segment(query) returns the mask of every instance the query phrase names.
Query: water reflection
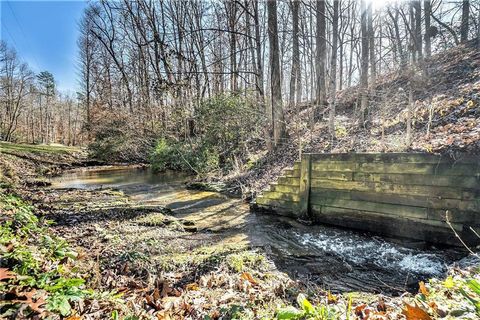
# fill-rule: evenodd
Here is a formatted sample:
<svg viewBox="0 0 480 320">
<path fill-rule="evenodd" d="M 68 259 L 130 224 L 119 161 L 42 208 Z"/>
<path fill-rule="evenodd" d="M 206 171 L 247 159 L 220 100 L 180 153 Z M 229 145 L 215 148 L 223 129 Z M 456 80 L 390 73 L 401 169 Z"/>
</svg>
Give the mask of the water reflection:
<svg viewBox="0 0 480 320">
<path fill-rule="evenodd" d="M 117 167 L 109 167 L 90 169 L 77 169 L 66 173 L 59 177 L 52 179 L 52 183 L 53 187 L 58 188 L 96 189 L 103 188 L 115 188 L 129 191 L 140 187 L 145 189 L 162 186 L 168 187 L 177 186 L 181 186 L 188 180 L 189 176 L 188 174 L 171 171 L 167 171 L 161 174 L 155 173 L 150 169 L 138 167 L 121 166 Z"/>
</svg>

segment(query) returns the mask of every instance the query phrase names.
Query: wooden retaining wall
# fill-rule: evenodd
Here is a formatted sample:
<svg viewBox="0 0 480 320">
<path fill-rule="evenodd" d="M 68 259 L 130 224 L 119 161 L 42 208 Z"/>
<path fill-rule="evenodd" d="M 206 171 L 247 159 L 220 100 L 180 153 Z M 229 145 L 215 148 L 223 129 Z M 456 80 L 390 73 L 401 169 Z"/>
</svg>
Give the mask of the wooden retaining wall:
<svg viewBox="0 0 480 320">
<path fill-rule="evenodd" d="M 455 232 L 468 244 L 480 244 L 480 239 L 471 229 L 480 230 L 480 161 L 478 157 L 463 156 L 457 159 L 428 154 L 387 153 L 385 154 L 304 154 L 292 169 L 286 170 L 282 176 L 256 199 L 256 207 L 281 214 L 344 227 L 379 233 L 387 236 L 402 237 L 434 243 L 461 245 Z"/>
</svg>

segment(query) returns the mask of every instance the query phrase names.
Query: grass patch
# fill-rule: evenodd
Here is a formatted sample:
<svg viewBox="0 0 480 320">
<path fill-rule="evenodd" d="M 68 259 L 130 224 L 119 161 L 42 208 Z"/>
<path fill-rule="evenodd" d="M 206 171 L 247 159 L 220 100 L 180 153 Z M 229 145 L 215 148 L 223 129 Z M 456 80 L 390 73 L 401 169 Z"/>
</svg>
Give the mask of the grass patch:
<svg viewBox="0 0 480 320">
<path fill-rule="evenodd" d="M 265 257 L 257 252 L 253 251 L 241 251 L 243 252 L 235 253 L 231 254 L 226 257 L 226 262 L 229 268 L 236 272 L 242 272 L 252 270 L 257 270 L 261 271 L 265 270 L 268 266 L 268 264 Z"/>
<path fill-rule="evenodd" d="M 59 145 L 40 145 L 22 144 L 18 144 L 6 142 L 0 142 L 0 152 L 11 153 L 22 152 L 27 153 L 31 153 L 39 155 L 46 154 L 70 154 L 80 152 L 81 148 Z"/>
<path fill-rule="evenodd" d="M 228 245 L 219 244 L 215 245 L 210 244 L 208 245 L 202 246 L 191 251 L 185 252 L 169 252 L 166 254 L 156 257 L 158 264 L 162 271 L 168 272 L 182 270 L 186 270 L 198 268 L 206 268 L 219 265 L 223 261 L 225 261 L 225 257 L 238 251 L 240 248 Z"/>
</svg>

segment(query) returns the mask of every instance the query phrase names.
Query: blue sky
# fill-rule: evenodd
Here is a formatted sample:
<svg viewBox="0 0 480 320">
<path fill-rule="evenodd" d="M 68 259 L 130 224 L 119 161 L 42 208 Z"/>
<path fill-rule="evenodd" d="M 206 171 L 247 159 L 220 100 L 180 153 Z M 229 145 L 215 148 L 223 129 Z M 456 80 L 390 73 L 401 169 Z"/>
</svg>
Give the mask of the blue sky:
<svg viewBox="0 0 480 320">
<path fill-rule="evenodd" d="M 77 87 L 77 50 L 76 43 L 78 35 L 77 25 L 87 4 L 86 1 L 65 0 L 61 1 L 45 1 L 31 0 L 27 1 L 11 0 L 0 0 L 0 37 L 18 52 L 21 59 L 29 64 L 33 71 L 37 72 L 47 70 L 51 72 L 56 78 L 58 89 L 62 91 L 70 91 L 74 92 Z"/>
</svg>

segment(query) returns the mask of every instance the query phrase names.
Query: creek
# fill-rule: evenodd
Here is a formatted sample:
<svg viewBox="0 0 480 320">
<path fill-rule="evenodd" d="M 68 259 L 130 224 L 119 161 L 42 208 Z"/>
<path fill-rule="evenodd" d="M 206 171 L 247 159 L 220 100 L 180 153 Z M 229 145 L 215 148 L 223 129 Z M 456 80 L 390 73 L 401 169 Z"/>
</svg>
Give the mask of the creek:
<svg viewBox="0 0 480 320">
<path fill-rule="evenodd" d="M 308 226 L 289 218 L 250 212 L 249 206 L 240 199 L 229 197 L 223 194 L 187 189 L 186 182 L 190 179 L 187 175 L 174 172 L 156 174 L 147 169 L 126 167 L 108 167 L 104 168 L 90 168 L 71 171 L 52 179 L 53 188 L 104 189 L 110 188 L 119 190 L 128 195 L 131 200 L 143 206 L 164 206 L 171 209 L 172 216 L 191 221 L 196 227 L 198 233 L 214 234 L 222 239 L 231 243 L 245 243 L 249 246 L 264 251 L 274 263 L 278 270 L 285 272 L 293 279 L 307 279 L 316 283 L 333 292 L 357 291 L 378 292 L 395 295 L 407 291 L 415 291 L 418 287 L 418 282 L 430 278 L 444 276 L 448 266 L 466 255 L 455 248 L 440 248 L 416 249 L 410 244 L 384 239 L 380 237 L 329 226 L 317 225 Z"/>
</svg>

